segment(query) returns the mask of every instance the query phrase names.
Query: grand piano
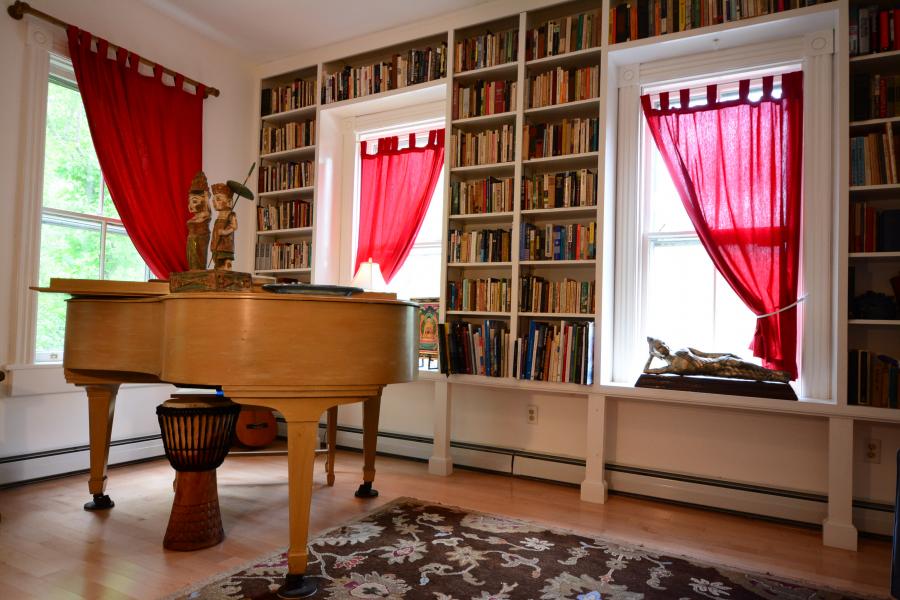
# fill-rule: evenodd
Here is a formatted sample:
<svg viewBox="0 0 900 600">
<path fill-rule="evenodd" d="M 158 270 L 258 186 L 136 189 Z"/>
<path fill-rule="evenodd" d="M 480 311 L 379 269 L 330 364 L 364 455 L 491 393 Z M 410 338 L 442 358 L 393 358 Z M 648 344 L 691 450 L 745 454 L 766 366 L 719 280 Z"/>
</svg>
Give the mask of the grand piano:
<svg viewBox="0 0 900 600">
<path fill-rule="evenodd" d="M 225 292 L 169 294 L 165 283 L 84 282 L 57 280 L 45 291 L 68 292 L 64 369 L 67 381 L 86 389 L 89 404 L 90 448 L 89 510 L 113 506 L 105 491 L 109 443 L 117 391 L 122 382 L 164 382 L 182 386 L 217 387 L 235 403 L 266 406 L 281 412 L 287 424 L 289 505 L 288 573 L 278 596 L 289 598 L 303 597 L 316 593 L 316 579 L 306 576 L 309 516 L 318 425 L 322 411 L 343 404 L 363 401 L 367 448 L 363 479 L 370 484 L 374 475 L 374 445 L 381 391 L 386 384 L 413 381 L 417 373 L 417 305 L 366 293 L 347 297 Z"/>
</svg>

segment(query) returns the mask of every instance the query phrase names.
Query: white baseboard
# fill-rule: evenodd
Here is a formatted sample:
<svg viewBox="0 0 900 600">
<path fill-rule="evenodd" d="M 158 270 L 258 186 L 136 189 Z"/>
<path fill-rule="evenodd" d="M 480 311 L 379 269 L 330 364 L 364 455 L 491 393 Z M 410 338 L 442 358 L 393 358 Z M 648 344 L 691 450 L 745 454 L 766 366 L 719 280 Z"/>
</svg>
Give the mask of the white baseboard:
<svg viewBox="0 0 900 600">
<path fill-rule="evenodd" d="M 0 486 L 82 471 L 89 468 L 89 450 L 85 448 L 80 450 L 61 453 L 51 453 L 41 456 L 28 457 L 18 460 L 0 463 Z M 109 465 L 164 456 L 164 451 L 161 440 L 157 438 L 110 446 Z M 84 491 L 87 495 L 87 486 Z"/>
</svg>

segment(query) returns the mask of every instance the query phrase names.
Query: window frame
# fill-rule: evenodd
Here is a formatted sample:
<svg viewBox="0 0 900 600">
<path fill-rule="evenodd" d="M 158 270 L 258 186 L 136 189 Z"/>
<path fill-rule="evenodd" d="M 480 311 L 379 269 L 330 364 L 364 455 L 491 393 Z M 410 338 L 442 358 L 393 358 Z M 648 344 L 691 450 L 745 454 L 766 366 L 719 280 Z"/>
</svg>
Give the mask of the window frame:
<svg viewBox="0 0 900 600">
<path fill-rule="evenodd" d="M 632 383 L 646 359 L 646 345 L 640 335 L 646 309 L 644 305 L 648 248 L 644 236 L 645 207 L 643 202 L 645 125 L 639 98 L 643 91 L 662 88 L 674 90 L 707 78 L 728 78 L 764 70 L 777 72 L 781 68 L 800 65 L 804 73 L 804 175 L 835 164 L 837 151 L 831 143 L 833 132 L 832 96 L 834 32 L 828 29 L 768 42 L 636 64 L 621 63 L 613 80 L 618 84 L 615 216 L 615 254 L 612 265 L 613 275 L 612 337 L 603 356 L 604 383 L 618 384 Z M 834 403 L 839 396 L 842 383 L 837 369 L 835 311 L 840 300 L 834 296 L 833 282 L 838 280 L 836 247 L 832 242 L 834 217 L 837 205 L 836 180 L 804 176 L 803 187 L 804 192 L 800 285 L 800 295 L 809 294 L 809 300 L 800 305 L 798 344 L 800 397 Z M 820 252 L 823 245 L 831 252 Z"/>
</svg>

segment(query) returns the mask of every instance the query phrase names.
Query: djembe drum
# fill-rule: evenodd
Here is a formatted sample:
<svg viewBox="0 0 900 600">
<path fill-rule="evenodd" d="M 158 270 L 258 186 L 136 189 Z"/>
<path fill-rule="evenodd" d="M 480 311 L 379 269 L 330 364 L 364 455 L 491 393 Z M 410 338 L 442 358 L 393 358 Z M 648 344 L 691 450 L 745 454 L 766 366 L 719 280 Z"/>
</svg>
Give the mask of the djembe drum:
<svg viewBox="0 0 900 600">
<path fill-rule="evenodd" d="M 231 445 L 240 406 L 223 397 L 212 395 L 174 395 L 156 408 L 166 455 L 176 472 L 175 495 L 163 545 L 168 550 L 187 551 L 209 547 L 221 542 L 224 536 L 217 491 L 216 470 L 222 463 Z"/>
</svg>

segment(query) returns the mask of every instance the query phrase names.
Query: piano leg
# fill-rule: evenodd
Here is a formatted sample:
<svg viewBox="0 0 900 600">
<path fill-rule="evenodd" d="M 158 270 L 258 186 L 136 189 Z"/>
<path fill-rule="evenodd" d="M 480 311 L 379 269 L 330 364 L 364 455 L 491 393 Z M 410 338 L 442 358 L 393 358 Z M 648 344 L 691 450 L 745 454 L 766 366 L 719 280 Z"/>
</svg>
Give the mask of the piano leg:
<svg viewBox="0 0 900 600">
<path fill-rule="evenodd" d="M 379 395 L 368 399 L 363 402 L 363 451 L 364 455 L 363 482 L 355 493 L 357 498 L 373 498 L 378 496 L 378 491 L 371 488 L 375 475 L 375 462 L 377 446 L 377 439 L 381 396 Z"/>
<path fill-rule="evenodd" d="M 116 396 L 119 388 L 119 384 L 90 384 L 85 386 L 88 398 L 89 410 L 90 473 L 89 486 L 89 491 L 93 496 L 93 500 L 84 504 L 84 509 L 90 511 L 111 509 L 115 504 L 105 492 L 107 480 L 107 467 Z"/>
</svg>

